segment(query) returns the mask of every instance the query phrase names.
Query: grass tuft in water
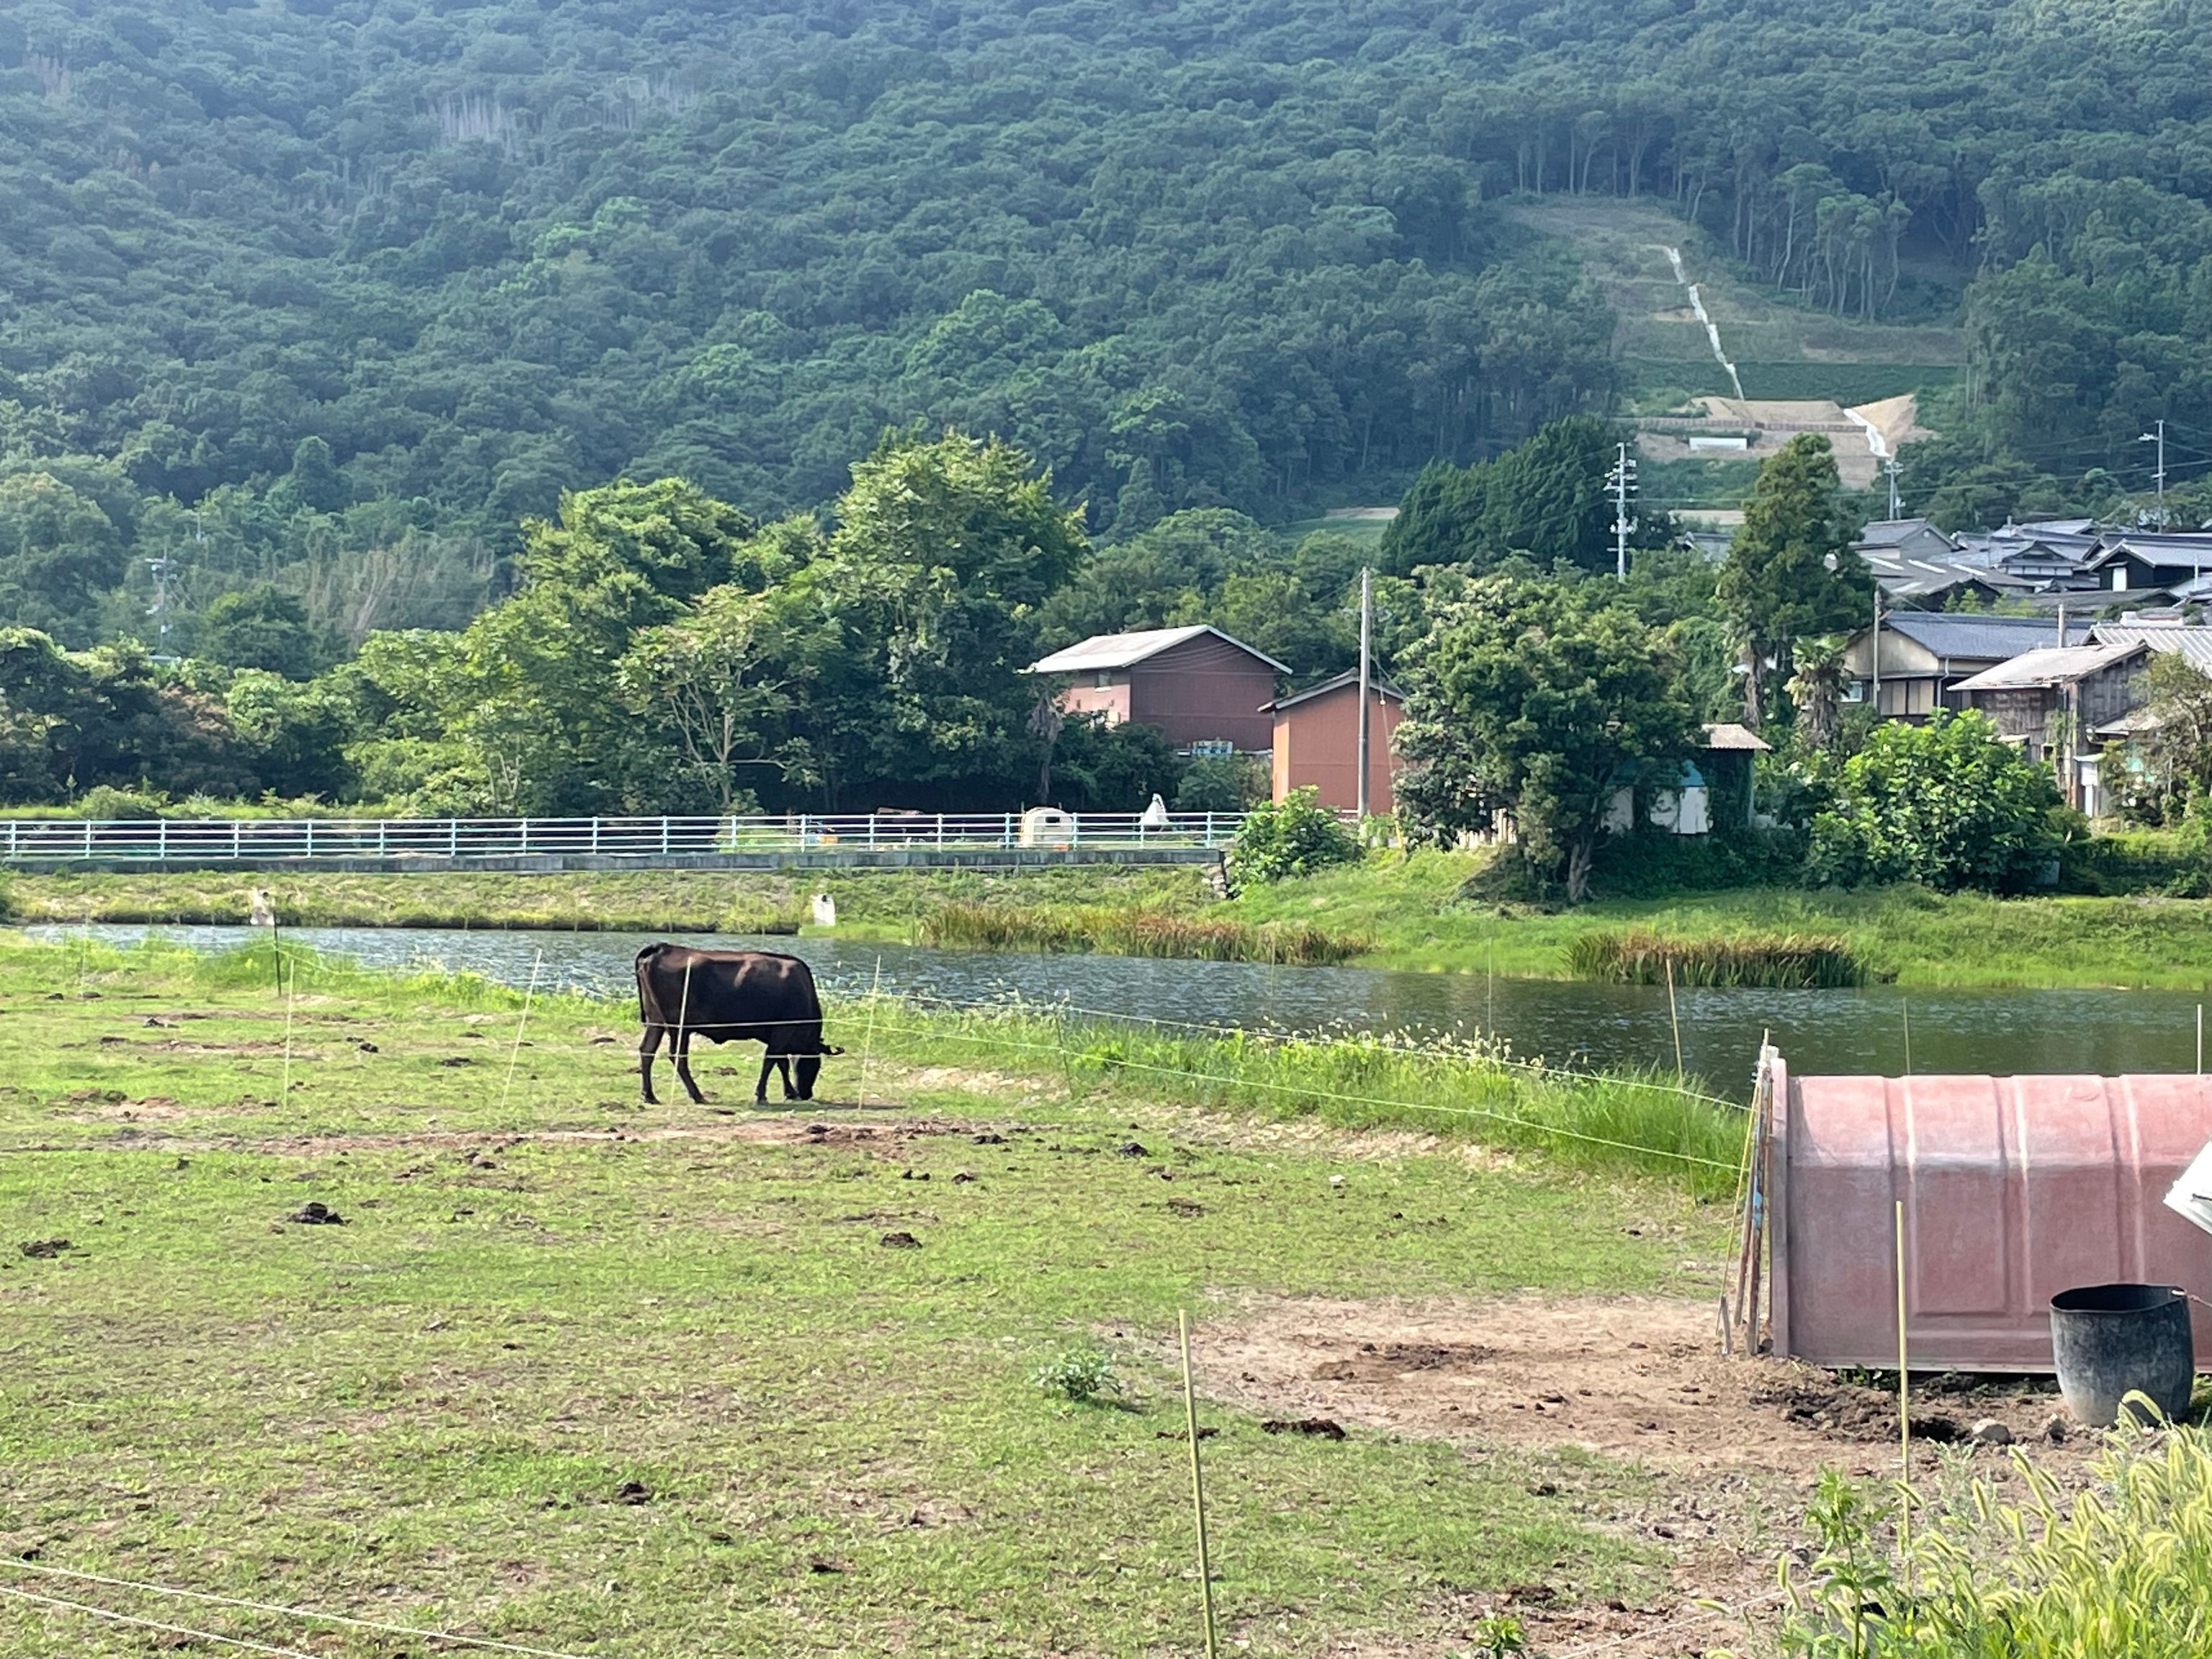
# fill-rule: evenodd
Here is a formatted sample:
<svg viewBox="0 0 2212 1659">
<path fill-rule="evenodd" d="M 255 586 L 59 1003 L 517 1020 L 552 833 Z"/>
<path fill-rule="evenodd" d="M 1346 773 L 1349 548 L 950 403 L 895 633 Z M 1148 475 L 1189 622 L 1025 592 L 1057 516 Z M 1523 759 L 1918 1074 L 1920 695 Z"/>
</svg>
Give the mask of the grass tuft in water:
<svg viewBox="0 0 2212 1659">
<path fill-rule="evenodd" d="M 1159 909 L 1097 907 L 1044 908 L 956 902 L 938 906 L 918 919 L 917 931 L 921 943 L 948 948 L 1049 951 L 1101 951 L 1127 956 L 1298 965 L 1327 965 L 1342 963 L 1372 948 L 1370 939 L 1295 923 L 1262 923 L 1180 915 Z"/>
<path fill-rule="evenodd" d="M 1633 929 L 1588 933 L 1572 941 L 1566 951 L 1570 970 L 1577 978 L 1620 984 L 1659 984 L 1669 979 L 1685 987 L 1753 987 L 1771 988 L 1842 988 L 1866 984 L 1869 975 L 1844 939 L 1794 934 L 1685 939 Z"/>
</svg>

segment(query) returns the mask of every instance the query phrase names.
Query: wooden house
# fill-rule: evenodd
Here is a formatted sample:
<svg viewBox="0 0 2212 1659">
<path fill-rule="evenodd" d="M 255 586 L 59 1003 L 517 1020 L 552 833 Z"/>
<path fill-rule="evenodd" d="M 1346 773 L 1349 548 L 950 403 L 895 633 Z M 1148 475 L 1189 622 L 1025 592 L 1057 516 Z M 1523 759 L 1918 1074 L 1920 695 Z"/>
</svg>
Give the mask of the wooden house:
<svg viewBox="0 0 2212 1659">
<path fill-rule="evenodd" d="M 2137 642 L 2035 649 L 1959 683 L 1954 689 L 1965 706 L 1987 714 L 2004 738 L 2018 743 L 2031 759 L 2047 761 L 2056 771 L 2063 794 L 2070 805 L 2094 805 L 2093 788 L 2100 741 L 2094 734 L 2126 716 L 2142 700 L 2141 680 L 2150 652 L 2148 645 Z"/>
<path fill-rule="evenodd" d="M 1846 696 L 1853 702 L 1874 700 L 1881 716 L 1920 721 L 1938 708 L 1960 708 L 1958 683 L 2039 647 L 2084 643 L 2089 637 L 2090 622 L 2085 617 L 2060 622 L 2057 617 L 2005 616 L 1969 612 L 1898 611 L 1882 614 L 1879 635 L 1872 626 L 1853 634 L 1845 649 Z"/>
</svg>

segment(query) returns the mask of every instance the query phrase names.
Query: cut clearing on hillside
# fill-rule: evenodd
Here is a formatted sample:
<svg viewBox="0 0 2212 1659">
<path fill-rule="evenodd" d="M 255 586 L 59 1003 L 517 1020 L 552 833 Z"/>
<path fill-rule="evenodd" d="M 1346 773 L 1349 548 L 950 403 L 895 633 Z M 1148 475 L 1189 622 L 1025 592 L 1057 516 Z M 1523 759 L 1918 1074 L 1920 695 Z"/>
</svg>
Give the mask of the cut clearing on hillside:
<svg viewBox="0 0 2212 1659">
<path fill-rule="evenodd" d="M 1516 224 L 1571 243 L 1587 275 L 1601 288 L 1618 318 L 1614 347 L 1634 392 L 1645 394 L 1647 408 L 1698 393 L 1735 395 L 1736 389 L 1721 368 L 1666 252 L 1677 250 L 1686 282 L 1694 283 L 1750 398 L 1790 400 L 1826 399 L 1847 408 L 1949 381 L 1964 356 L 1963 334 L 1954 327 L 1867 322 L 1837 317 L 1741 278 L 1705 233 L 1655 201 L 1579 198 L 1514 202 L 1504 210 Z"/>
</svg>

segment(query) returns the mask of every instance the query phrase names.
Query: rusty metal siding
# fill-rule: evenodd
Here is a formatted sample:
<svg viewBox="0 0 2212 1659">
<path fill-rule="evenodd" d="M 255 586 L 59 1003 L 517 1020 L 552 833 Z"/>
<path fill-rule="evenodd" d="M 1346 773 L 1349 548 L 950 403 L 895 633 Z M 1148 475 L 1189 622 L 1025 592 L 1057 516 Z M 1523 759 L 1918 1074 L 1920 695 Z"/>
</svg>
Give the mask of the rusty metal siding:
<svg viewBox="0 0 2212 1659">
<path fill-rule="evenodd" d="M 2162 1196 L 2212 1133 L 2212 1086 L 2191 1076 L 1796 1078 L 1777 1079 L 1778 1115 L 1769 1164 L 1774 1351 L 1829 1366 L 1894 1366 L 1896 1352 L 1893 1200 L 1905 1200 L 1908 1342 L 1915 1370 L 2048 1370 L 2051 1362 L 2047 1300 L 2063 1288 L 2119 1280 L 2176 1284 L 2212 1298 L 2212 1240 L 2163 1206 Z M 2201 1305 L 2194 1310 L 2200 1344 L 2212 1345 L 2212 1328 Z"/>
</svg>

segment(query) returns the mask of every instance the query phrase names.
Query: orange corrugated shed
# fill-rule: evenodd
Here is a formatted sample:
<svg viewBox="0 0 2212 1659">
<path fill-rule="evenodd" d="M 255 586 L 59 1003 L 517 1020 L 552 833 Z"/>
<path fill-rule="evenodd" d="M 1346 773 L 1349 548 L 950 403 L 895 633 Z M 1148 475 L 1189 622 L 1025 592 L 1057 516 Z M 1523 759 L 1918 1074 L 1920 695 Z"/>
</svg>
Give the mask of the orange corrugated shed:
<svg viewBox="0 0 2212 1659">
<path fill-rule="evenodd" d="M 1790 1077 L 1778 1065 L 1773 1098 L 1778 1103 L 1767 1168 L 1773 1351 L 1829 1367 L 1895 1367 L 1897 1353 L 1894 1200 L 1904 1200 L 1908 1346 L 1912 1369 L 2038 1372 L 2051 1367 L 2048 1299 L 2066 1288 L 2123 1281 L 2180 1285 L 2201 1297 L 2212 1297 L 2212 1239 L 2163 1205 L 2164 1195 L 2212 1133 L 2212 1085 L 2188 1075 L 2071 1076 Z M 2201 1352 L 2212 1336 L 2202 1304 L 2194 1309 Z"/>
</svg>

